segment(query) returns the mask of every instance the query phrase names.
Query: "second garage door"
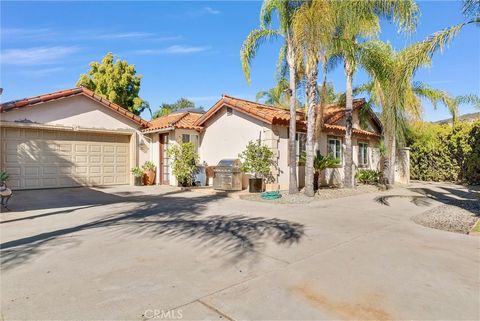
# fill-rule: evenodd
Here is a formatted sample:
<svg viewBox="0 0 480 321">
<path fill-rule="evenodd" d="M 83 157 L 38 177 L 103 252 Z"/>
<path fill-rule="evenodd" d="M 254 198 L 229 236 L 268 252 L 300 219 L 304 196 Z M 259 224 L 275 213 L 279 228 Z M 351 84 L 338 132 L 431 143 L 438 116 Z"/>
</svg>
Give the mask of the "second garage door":
<svg viewBox="0 0 480 321">
<path fill-rule="evenodd" d="M 84 185 L 112 185 L 129 183 L 129 149 L 130 135 L 124 135 L 54 130 L 19 128 L 2 128 L 2 140 L 1 149 L 2 167 L 11 176 L 7 184 L 14 189 L 23 189 L 69 187 Z"/>
</svg>

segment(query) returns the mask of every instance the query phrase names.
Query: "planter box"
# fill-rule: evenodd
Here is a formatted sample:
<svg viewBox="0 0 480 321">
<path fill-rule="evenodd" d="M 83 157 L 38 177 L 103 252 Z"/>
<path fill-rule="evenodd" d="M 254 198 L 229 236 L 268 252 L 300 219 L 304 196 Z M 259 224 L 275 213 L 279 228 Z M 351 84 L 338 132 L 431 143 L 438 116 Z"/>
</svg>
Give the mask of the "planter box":
<svg viewBox="0 0 480 321">
<path fill-rule="evenodd" d="M 279 191 L 280 187 L 280 185 L 275 183 L 269 183 L 265 185 L 265 190 L 266 192 L 270 192 Z"/>
</svg>

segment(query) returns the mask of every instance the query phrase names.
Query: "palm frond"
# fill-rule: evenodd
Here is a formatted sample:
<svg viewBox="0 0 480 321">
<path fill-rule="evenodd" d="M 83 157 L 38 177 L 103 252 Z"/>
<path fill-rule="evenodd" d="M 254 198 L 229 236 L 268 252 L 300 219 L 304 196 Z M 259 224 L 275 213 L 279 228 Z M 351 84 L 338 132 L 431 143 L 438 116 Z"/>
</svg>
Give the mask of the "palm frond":
<svg viewBox="0 0 480 321">
<path fill-rule="evenodd" d="M 250 81 L 250 65 L 252 60 L 256 55 L 258 49 L 260 45 L 264 42 L 280 36 L 282 35 L 276 30 L 267 29 L 259 28 L 251 31 L 244 42 L 241 49 L 240 54 L 242 67 L 245 78 L 248 84 Z"/>
<path fill-rule="evenodd" d="M 467 17 L 480 17 L 480 0 L 463 0 L 462 13 Z"/>
</svg>

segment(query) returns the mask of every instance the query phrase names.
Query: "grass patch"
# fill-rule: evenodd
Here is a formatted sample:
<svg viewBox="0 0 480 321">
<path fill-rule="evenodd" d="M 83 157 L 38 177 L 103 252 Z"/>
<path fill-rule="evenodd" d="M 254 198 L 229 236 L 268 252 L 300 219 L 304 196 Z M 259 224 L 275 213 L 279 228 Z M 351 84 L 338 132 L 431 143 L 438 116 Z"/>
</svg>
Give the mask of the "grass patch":
<svg viewBox="0 0 480 321">
<path fill-rule="evenodd" d="M 480 218 L 476 223 L 471 230 L 471 232 L 480 233 Z"/>
</svg>

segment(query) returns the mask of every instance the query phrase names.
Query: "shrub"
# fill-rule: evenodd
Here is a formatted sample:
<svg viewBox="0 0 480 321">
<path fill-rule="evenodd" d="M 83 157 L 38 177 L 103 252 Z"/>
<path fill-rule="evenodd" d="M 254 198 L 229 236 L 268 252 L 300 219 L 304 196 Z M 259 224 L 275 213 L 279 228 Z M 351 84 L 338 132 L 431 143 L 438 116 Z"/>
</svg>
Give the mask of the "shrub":
<svg viewBox="0 0 480 321">
<path fill-rule="evenodd" d="M 144 174 L 144 170 L 138 166 L 133 168 L 132 167 L 131 172 L 134 176 L 135 177 L 142 177 Z"/>
<path fill-rule="evenodd" d="M 472 184 L 480 184 L 480 121 L 472 123 L 458 122 L 453 129 L 451 125 L 442 125 L 427 123 L 417 123 L 412 125 L 407 135 L 407 143 L 410 148 L 410 173 L 412 179 L 427 181 L 443 181 L 464 182 Z"/>
<path fill-rule="evenodd" d="M 258 142 L 250 141 L 243 152 L 239 156 L 242 163 L 240 168 L 242 172 L 253 174 L 257 178 L 271 179 L 271 166 L 274 165 L 272 158 L 273 158 L 273 152 L 266 146 L 262 145 Z"/>
<path fill-rule="evenodd" d="M 199 161 L 199 157 L 194 144 L 190 142 L 188 143 L 183 143 L 175 144 L 168 148 L 167 152 L 167 156 L 173 160 L 172 168 L 172 172 L 181 186 L 191 186 L 193 181 L 193 176 L 198 170 L 197 165 Z"/>
<path fill-rule="evenodd" d="M 362 169 L 358 171 L 357 171 L 355 175 L 355 177 L 360 183 L 365 184 L 375 185 L 377 184 L 379 180 L 380 174 L 378 171 L 369 169 Z"/>
<path fill-rule="evenodd" d="M 146 161 L 142 167 L 144 171 L 155 171 L 156 169 L 156 168 L 155 164 L 151 161 Z"/>
</svg>

